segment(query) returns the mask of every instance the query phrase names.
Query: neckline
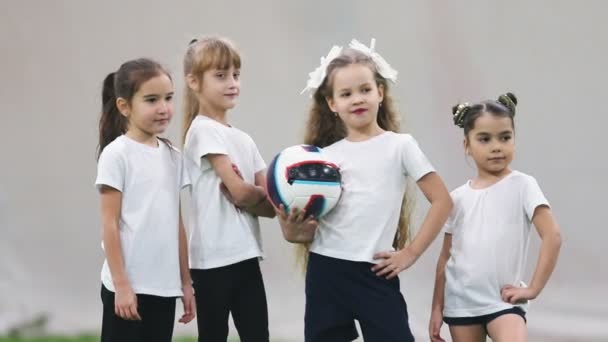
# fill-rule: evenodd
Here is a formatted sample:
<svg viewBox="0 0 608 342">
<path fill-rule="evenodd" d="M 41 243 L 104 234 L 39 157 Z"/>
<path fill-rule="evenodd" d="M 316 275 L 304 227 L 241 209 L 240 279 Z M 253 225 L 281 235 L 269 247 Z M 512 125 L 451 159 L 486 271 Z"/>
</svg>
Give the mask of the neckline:
<svg viewBox="0 0 608 342">
<path fill-rule="evenodd" d="M 375 135 L 364 140 L 357 141 L 353 141 L 349 140 L 345 137 L 343 140 L 348 143 L 351 144 L 361 144 L 365 143 L 370 142 L 388 134 L 388 133 L 392 131 L 384 131 L 379 134 Z"/>
<path fill-rule="evenodd" d="M 475 191 L 485 191 L 490 189 L 500 184 L 504 181 L 509 178 L 517 172 L 516 170 L 511 170 L 508 174 L 504 176 L 500 179 L 494 183 L 482 188 L 474 188 L 472 185 L 472 180 L 469 179 L 466 184 L 469 189 Z"/>
<path fill-rule="evenodd" d="M 130 137 L 125 134 L 122 135 L 127 142 L 128 143 L 138 147 L 141 148 L 149 150 L 154 151 L 160 150 L 162 143 L 158 137 L 156 137 L 157 146 L 156 147 L 148 145 L 144 143 L 138 141 Z"/>
<path fill-rule="evenodd" d="M 233 128 L 233 126 L 228 123 L 225 124 L 215 119 L 205 115 L 201 113 L 200 113 L 196 116 L 195 120 L 196 119 L 200 118 L 204 120 L 208 120 L 217 124 L 223 127 L 228 128 Z"/>
</svg>

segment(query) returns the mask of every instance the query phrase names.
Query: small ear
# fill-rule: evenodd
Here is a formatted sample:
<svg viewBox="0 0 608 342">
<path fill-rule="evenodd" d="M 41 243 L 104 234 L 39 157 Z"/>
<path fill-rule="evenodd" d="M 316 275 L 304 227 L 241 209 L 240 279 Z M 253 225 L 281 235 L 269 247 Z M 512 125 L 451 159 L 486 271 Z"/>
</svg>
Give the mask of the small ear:
<svg viewBox="0 0 608 342">
<path fill-rule="evenodd" d="M 191 74 L 187 74 L 189 75 L 186 75 L 186 82 L 189 88 L 190 89 L 195 92 L 198 92 L 200 88 L 200 83 L 198 78 Z"/>
<path fill-rule="evenodd" d="M 128 117 L 130 112 L 130 107 L 129 102 L 125 99 L 121 97 L 120 97 L 116 99 L 116 105 L 118 109 L 123 116 Z"/>
<path fill-rule="evenodd" d="M 384 86 L 383 84 L 379 84 L 378 87 L 378 91 L 380 99 L 380 102 L 381 104 L 384 98 Z"/>
<path fill-rule="evenodd" d="M 325 99 L 328 105 L 328 106 L 333 113 L 337 112 L 336 108 L 335 107 L 335 102 L 333 98 L 334 97 L 326 97 Z"/>
<path fill-rule="evenodd" d="M 463 147 L 465 151 L 466 156 L 467 155 L 470 155 L 470 150 L 468 144 L 469 146 L 468 141 L 469 140 L 465 137 L 463 140 Z"/>
</svg>

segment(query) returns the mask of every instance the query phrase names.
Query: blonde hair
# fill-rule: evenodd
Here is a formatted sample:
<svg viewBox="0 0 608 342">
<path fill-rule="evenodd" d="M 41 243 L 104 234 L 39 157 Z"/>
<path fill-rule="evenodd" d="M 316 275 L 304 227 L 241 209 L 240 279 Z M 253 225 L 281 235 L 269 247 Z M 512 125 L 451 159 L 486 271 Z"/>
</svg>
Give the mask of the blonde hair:
<svg viewBox="0 0 608 342">
<path fill-rule="evenodd" d="M 384 91 L 383 101 L 378 110 L 377 122 L 380 127 L 387 131 L 400 132 L 399 115 L 395 108 L 394 102 L 390 94 L 387 80 L 378 73 L 376 65 L 369 56 L 356 50 L 347 48 L 327 66 L 326 77 L 313 95 L 313 101 L 306 126 L 304 143 L 322 147 L 328 146 L 346 137 L 346 128 L 340 118 L 331 111 L 326 99 L 333 97 L 333 79 L 334 71 L 352 64 L 361 64 L 370 68 L 374 74 L 376 82 L 378 87 L 382 86 Z M 415 202 L 415 197 L 412 192 L 413 188 L 408 184 L 407 189 L 402 202 L 397 231 L 393 243 L 393 247 L 398 250 L 403 248 L 410 239 L 410 224 Z M 297 248 L 298 260 L 302 265 L 306 265 L 310 244 L 302 244 Z M 408 179 L 408 183 L 413 182 Z"/>
<path fill-rule="evenodd" d="M 241 66 L 241 59 L 240 55 L 234 46 L 228 39 L 220 37 L 205 37 L 199 40 L 195 39 L 191 41 L 185 54 L 183 64 L 184 75 L 185 79 L 189 75 L 196 77 L 200 84 L 202 84 L 203 78 L 203 74 L 208 70 L 216 68 L 219 69 L 227 69 L 231 67 L 239 69 Z M 184 117 L 182 140 L 184 143 L 187 132 L 190 127 L 193 120 L 199 113 L 199 103 L 197 95 L 186 83 L 184 93 L 184 101 L 183 105 Z"/>
</svg>

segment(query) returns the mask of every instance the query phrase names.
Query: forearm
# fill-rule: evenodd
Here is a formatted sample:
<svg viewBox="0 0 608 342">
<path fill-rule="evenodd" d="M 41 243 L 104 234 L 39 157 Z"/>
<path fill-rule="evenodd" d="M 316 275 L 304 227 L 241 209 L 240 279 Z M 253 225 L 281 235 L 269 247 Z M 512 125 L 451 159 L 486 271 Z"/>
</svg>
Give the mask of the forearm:
<svg viewBox="0 0 608 342">
<path fill-rule="evenodd" d="M 182 286 L 188 286 L 192 284 L 189 266 L 188 255 L 188 245 L 187 238 L 185 230 L 181 217 L 180 216 L 179 233 L 179 256 L 180 274 L 181 278 Z"/>
<path fill-rule="evenodd" d="M 215 172 L 221 180 L 221 186 L 224 186 L 230 198 L 232 203 L 241 208 L 245 208 L 254 205 L 267 195 L 263 187 L 246 182 L 243 178 L 237 166 L 231 162 L 227 155 L 208 155 L 208 158 Z"/>
<path fill-rule="evenodd" d="M 444 304 L 445 278 L 445 266 L 446 262 L 440 258 L 438 261 L 436 272 L 435 282 L 433 294 L 432 305 L 432 310 L 436 310 L 443 311 Z"/>
<path fill-rule="evenodd" d="M 124 261 L 118 225 L 116 222 L 109 222 L 104 223 L 103 234 L 104 249 L 107 261 L 115 288 L 130 286 L 129 280 L 125 270 Z"/>
<path fill-rule="evenodd" d="M 533 290 L 536 296 L 540 293 L 545 286 L 556 265 L 561 244 L 561 237 L 558 231 L 554 233 L 544 236 L 541 243 L 538 262 L 529 287 Z"/>
<path fill-rule="evenodd" d="M 262 201 L 266 197 L 266 193 L 263 187 L 247 183 L 243 181 L 241 185 L 240 185 L 238 190 L 231 194 L 237 206 L 242 208 L 246 208 L 254 206 Z"/>
<path fill-rule="evenodd" d="M 249 207 L 245 208 L 246 211 L 253 215 L 262 217 L 273 218 L 276 216 L 276 212 L 275 212 L 274 208 L 267 198 L 262 199 L 259 203 Z"/>
<path fill-rule="evenodd" d="M 425 251 L 440 232 L 449 215 L 453 205 L 450 197 L 446 196 L 445 198 L 438 199 L 432 203 L 431 207 L 428 212 L 419 231 L 408 248 L 418 257 Z"/>
</svg>

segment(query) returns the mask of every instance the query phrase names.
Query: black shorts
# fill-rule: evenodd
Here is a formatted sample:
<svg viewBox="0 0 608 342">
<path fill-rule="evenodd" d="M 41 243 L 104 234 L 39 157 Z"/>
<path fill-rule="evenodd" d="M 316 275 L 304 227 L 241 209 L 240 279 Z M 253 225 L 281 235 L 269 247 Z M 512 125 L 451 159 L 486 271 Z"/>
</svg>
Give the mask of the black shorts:
<svg viewBox="0 0 608 342">
<path fill-rule="evenodd" d="M 305 342 L 344 342 L 356 339 L 358 334 L 354 320 L 359 321 L 364 341 L 369 342 L 403 342 L 414 341 L 408 322 L 407 305 L 401 293 L 398 277 L 388 280 L 375 274 L 371 270 L 373 264 L 366 262 L 358 262 L 333 258 L 310 252 L 306 278 Z"/>
<path fill-rule="evenodd" d="M 457 326 L 474 325 L 481 325 L 486 329 L 488 324 L 493 320 L 503 315 L 510 314 L 515 314 L 521 316 L 525 323 L 527 321 L 525 315 L 526 315 L 525 311 L 519 307 L 515 307 L 503 310 L 493 313 L 485 315 L 478 316 L 464 317 L 444 317 L 443 320 L 446 324 L 451 325 Z"/>
</svg>

